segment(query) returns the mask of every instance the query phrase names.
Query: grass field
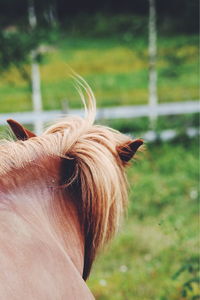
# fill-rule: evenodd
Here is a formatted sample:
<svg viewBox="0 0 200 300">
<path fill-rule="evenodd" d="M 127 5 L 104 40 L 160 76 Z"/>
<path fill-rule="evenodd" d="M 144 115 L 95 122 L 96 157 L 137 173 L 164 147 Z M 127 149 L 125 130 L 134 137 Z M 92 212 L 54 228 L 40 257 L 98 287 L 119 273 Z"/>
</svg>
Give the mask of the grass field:
<svg viewBox="0 0 200 300">
<path fill-rule="evenodd" d="M 99 258 L 95 264 L 89 281 L 89 285 L 97 300 L 189 300 L 200 299 L 200 291 L 197 284 L 198 226 L 198 159 L 197 142 L 188 140 L 183 144 L 148 145 L 146 153 L 139 155 L 140 159 L 136 161 L 129 170 L 128 175 L 130 186 L 130 200 L 127 218 L 119 234 Z M 191 285 L 186 283 L 191 281 Z"/>
<path fill-rule="evenodd" d="M 126 39 L 107 38 L 95 39 L 72 38 L 68 36 L 63 35 L 44 57 L 41 67 L 42 91 L 44 109 L 60 109 L 62 99 L 68 99 L 70 107 L 80 107 L 80 100 L 74 88 L 72 80 L 69 77 L 69 66 L 86 79 L 93 89 L 97 99 L 98 106 L 141 104 L 147 103 L 148 95 L 148 61 L 147 38 L 138 37 Z M 159 102 L 181 101 L 186 100 L 198 99 L 198 36 L 172 36 L 166 37 L 158 38 L 158 86 Z M 31 110 L 31 91 L 29 85 L 20 76 L 19 72 L 14 68 L 1 75 L 0 86 L 0 112 L 9 112 Z M 27 71 L 30 72 L 30 66 L 26 66 Z"/>
<path fill-rule="evenodd" d="M 119 234 L 96 261 L 88 283 L 97 300 L 195 300 L 200 299 L 200 292 L 197 285 L 198 237 L 197 229 L 198 221 L 198 159 L 197 141 L 179 137 L 175 143 L 163 144 L 149 144 L 145 153 L 139 155 L 139 158 L 128 171 L 128 176 L 130 184 L 130 200 L 128 212 Z M 147 103 L 148 95 L 148 61 L 147 38 L 130 36 L 125 39 L 113 37 L 109 38 L 73 38 L 63 35 L 44 57 L 41 67 L 42 91 L 44 110 L 60 109 L 62 99 L 68 99 L 71 108 L 80 107 L 80 98 L 74 88 L 73 83 L 69 76 L 69 66 L 86 79 L 91 86 L 96 96 L 98 106 L 130 105 Z M 171 102 L 198 99 L 198 36 L 180 36 L 162 37 L 158 36 L 158 86 L 159 102 Z M 0 86 L 0 112 L 11 112 L 31 110 L 31 91 L 29 85 L 21 78 L 19 72 L 13 68 L 1 75 Z M 197 126 L 199 122 L 197 114 L 192 116 L 168 117 L 158 119 L 158 129 L 173 128 L 178 128 L 180 132 L 186 127 Z M 147 118 L 138 119 L 106 121 L 108 125 L 125 132 L 144 131 L 148 129 L 149 122 Z M 28 72 L 31 66 L 26 66 Z M 4 137 L 4 128 L 0 128 L 3 132 Z"/>
</svg>

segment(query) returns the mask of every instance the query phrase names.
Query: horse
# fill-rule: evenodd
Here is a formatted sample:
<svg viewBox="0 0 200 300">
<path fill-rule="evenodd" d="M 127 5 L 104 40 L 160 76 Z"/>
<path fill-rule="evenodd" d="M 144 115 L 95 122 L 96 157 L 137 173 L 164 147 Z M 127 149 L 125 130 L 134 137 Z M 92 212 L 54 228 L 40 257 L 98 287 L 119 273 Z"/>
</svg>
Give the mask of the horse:
<svg viewBox="0 0 200 300">
<path fill-rule="evenodd" d="M 127 206 L 127 183 L 125 168 L 143 142 L 141 139 L 133 139 L 111 128 L 94 123 L 96 111 L 96 101 L 92 91 L 88 85 L 79 81 L 86 91 L 87 99 L 81 94 L 82 100 L 85 106 L 86 117 L 74 116 L 68 116 L 50 126 L 38 137 L 19 123 L 11 119 L 7 121 L 15 136 L 15 140 L 1 140 L 0 145 L 0 261 L 1 268 L 0 277 L 0 299 L 8 300 L 29 299 L 53 299 L 86 300 L 94 298 L 86 283 L 93 263 L 98 252 L 108 243 L 118 230 L 122 218 Z"/>
</svg>

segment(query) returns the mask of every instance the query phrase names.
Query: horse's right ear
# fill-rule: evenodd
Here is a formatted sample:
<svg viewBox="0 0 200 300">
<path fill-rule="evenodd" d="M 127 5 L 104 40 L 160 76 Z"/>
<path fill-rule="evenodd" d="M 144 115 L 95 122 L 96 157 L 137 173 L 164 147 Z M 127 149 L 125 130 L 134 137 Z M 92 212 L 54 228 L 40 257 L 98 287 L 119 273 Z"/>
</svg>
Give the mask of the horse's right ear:
<svg viewBox="0 0 200 300">
<path fill-rule="evenodd" d="M 17 121 L 10 119 L 8 119 L 7 122 L 11 128 L 13 132 L 18 140 L 26 140 L 32 137 L 33 137 L 37 136 L 35 134 L 24 127 L 19 123 Z"/>
</svg>

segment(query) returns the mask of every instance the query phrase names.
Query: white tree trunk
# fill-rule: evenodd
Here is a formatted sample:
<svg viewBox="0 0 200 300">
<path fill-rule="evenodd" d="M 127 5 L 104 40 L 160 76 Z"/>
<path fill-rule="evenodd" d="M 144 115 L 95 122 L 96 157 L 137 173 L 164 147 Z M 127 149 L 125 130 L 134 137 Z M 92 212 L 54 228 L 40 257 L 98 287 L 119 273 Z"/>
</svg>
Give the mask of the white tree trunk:
<svg viewBox="0 0 200 300">
<path fill-rule="evenodd" d="M 156 21 L 156 15 L 155 0 L 149 0 L 149 103 L 150 111 L 149 109 L 150 124 L 153 129 L 155 128 L 157 117 L 157 105 L 158 101 L 157 90 L 157 73 L 156 68 L 157 48 L 157 42 Z"/>
<path fill-rule="evenodd" d="M 31 72 L 32 92 L 32 97 L 33 109 L 36 114 L 40 114 L 42 111 L 42 103 L 40 78 L 40 74 L 39 65 L 36 60 L 37 52 L 36 50 L 33 50 L 31 54 L 31 58 L 32 62 L 31 67 Z M 36 16 L 35 14 L 34 5 L 32 0 L 29 0 L 29 5 L 28 9 L 29 17 L 29 23 L 32 29 L 36 28 L 37 22 Z M 43 122 L 39 120 L 34 123 L 34 132 L 37 134 L 41 134 L 43 129 Z"/>
</svg>

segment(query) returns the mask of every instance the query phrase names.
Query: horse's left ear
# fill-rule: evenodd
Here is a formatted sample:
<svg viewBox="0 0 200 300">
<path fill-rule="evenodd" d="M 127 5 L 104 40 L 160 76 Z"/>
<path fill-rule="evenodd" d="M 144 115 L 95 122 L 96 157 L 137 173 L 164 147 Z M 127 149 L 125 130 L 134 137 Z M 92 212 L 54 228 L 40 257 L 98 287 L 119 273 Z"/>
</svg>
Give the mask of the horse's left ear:
<svg viewBox="0 0 200 300">
<path fill-rule="evenodd" d="M 11 128 L 13 132 L 18 140 L 26 140 L 32 137 L 33 137 L 37 136 L 35 134 L 24 127 L 19 123 L 17 121 L 10 119 L 8 119 L 7 122 Z"/>
<path fill-rule="evenodd" d="M 127 163 L 135 154 L 140 146 L 143 144 L 143 140 L 141 139 L 138 139 L 131 141 L 123 145 L 117 146 L 117 151 L 119 155 L 119 156 L 123 163 Z"/>
</svg>

